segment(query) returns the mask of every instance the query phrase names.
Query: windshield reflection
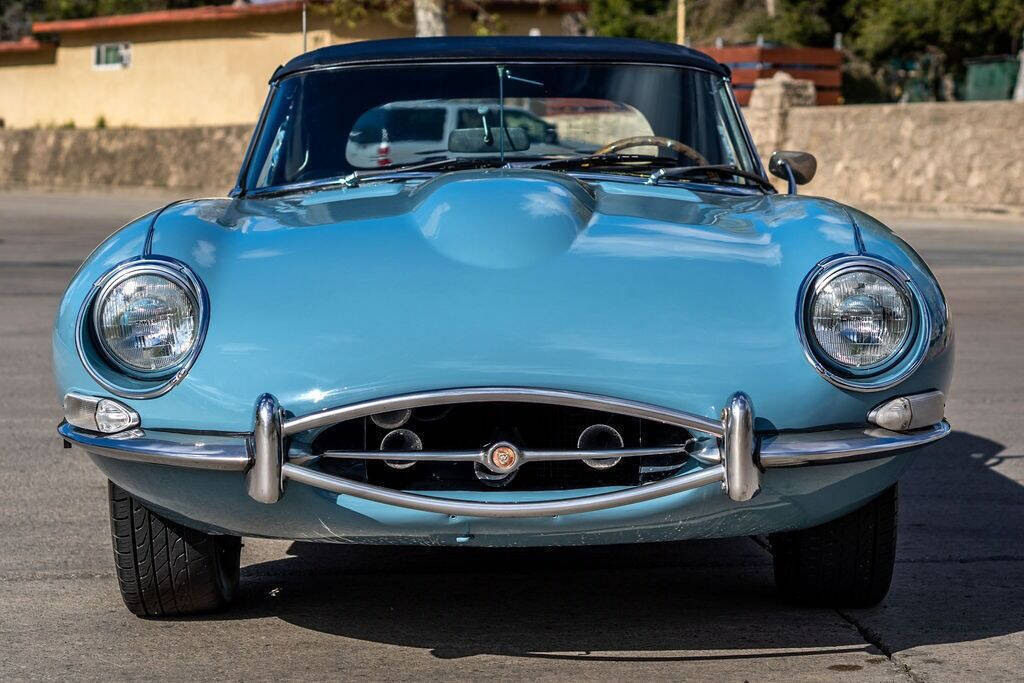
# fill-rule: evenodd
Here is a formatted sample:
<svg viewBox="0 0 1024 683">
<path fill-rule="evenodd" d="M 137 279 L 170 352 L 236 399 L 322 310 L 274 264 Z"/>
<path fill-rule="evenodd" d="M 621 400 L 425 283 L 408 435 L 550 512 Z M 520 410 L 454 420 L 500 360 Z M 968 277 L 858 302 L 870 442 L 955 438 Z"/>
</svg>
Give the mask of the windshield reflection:
<svg viewBox="0 0 1024 683">
<path fill-rule="evenodd" d="M 602 154 L 600 172 L 648 175 L 659 168 L 696 165 L 700 161 L 761 173 L 722 77 L 695 69 L 671 66 L 552 63 L 509 64 L 433 64 L 353 67 L 292 75 L 277 84 L 248 167 L 246 185 L 251 189 L 286 186 L 435 162 L 458 161 L 462 165 L 570 159 Z M 430 172 L 453 170 L 442 164 Z M 575 171 L 568 163 L 561 171 Z"/>
</svg>

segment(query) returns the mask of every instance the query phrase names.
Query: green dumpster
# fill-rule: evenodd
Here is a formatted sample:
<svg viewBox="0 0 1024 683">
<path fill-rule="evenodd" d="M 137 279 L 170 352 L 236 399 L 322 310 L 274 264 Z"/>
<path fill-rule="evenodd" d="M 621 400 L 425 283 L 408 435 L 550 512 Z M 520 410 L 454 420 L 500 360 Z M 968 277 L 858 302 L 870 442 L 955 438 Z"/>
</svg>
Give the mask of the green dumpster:
<svg viewBox="0 0 1024 683">
<path fill-rule="evenodd" d="M 1008 56 L 975 59 L 966 61 L 966 78 L 963 93 L 965 100 L 1004 100 L 1011 99 L 1018 75 L 1019 65 L 1017 58 Z"/>
</svg>

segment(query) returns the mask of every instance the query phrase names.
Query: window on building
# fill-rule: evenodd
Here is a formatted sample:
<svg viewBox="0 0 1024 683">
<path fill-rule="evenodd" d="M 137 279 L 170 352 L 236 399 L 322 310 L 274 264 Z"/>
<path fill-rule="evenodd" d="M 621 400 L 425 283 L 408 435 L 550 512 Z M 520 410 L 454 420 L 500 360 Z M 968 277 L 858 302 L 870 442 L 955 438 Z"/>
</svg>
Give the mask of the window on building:
<svg viewBox="0 0 1024 683">
<path fill-rule="evenodd" d="M 103 43 L 94 46 L 94 60 L 93 64 L 95 69 L 118 69 L 127 68 L 131 62 L 131 43 Z"/>
</svg>

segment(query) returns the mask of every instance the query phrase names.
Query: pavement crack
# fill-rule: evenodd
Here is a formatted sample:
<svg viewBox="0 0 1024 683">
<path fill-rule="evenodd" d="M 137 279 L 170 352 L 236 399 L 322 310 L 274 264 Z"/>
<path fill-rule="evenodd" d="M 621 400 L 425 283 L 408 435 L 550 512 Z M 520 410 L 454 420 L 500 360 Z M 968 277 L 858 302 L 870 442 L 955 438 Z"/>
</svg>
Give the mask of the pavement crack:
<svg viewBox="0 0 1024 683">
<path fill-rule="evenodd" d="M 837 609 L 836 613 L 845 621 L 855 628 L 865 641 L 879 650 L 892 664 L 898 671 L 916 683 L 921 683 L 925 680 L 917 675 L 911 668 L 882 638 L 881 634 L 867 626 L 862 624 L 850 613 Z"/>
</svg>

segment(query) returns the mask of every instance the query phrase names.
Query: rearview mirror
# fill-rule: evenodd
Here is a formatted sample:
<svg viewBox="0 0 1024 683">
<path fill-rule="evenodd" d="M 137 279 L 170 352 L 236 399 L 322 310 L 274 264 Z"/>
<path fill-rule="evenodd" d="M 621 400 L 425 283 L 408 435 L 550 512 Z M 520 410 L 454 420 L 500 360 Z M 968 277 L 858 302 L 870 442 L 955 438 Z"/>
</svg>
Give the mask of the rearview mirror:
<svg viewBox="0 0 1024 683">
<path fill-rule="evenodd" d="M 817 165 L 816 159 L 812 154 L 798 151 L 780 151 L 773 152 L 769 164 L 769 171 L 774 175 L 785 180 L 789 183 L 788 193 L 796 194 L 796 185 L 802 185 L 811 181 L 816 173 Z"/>
<path fill-rule="evenodd" d="M 504 146 L 504 151 L 523 151 L 530 148 L 530 140 L 525 130 L 521 128 L 510 128 L 489 127 L 485 128 L 460 128 L 451 131 L 448 140 L 448 151 L 460 153 L 499 153 L 499 137 L 503 132 L 505 137 Z"/>
</svg>

